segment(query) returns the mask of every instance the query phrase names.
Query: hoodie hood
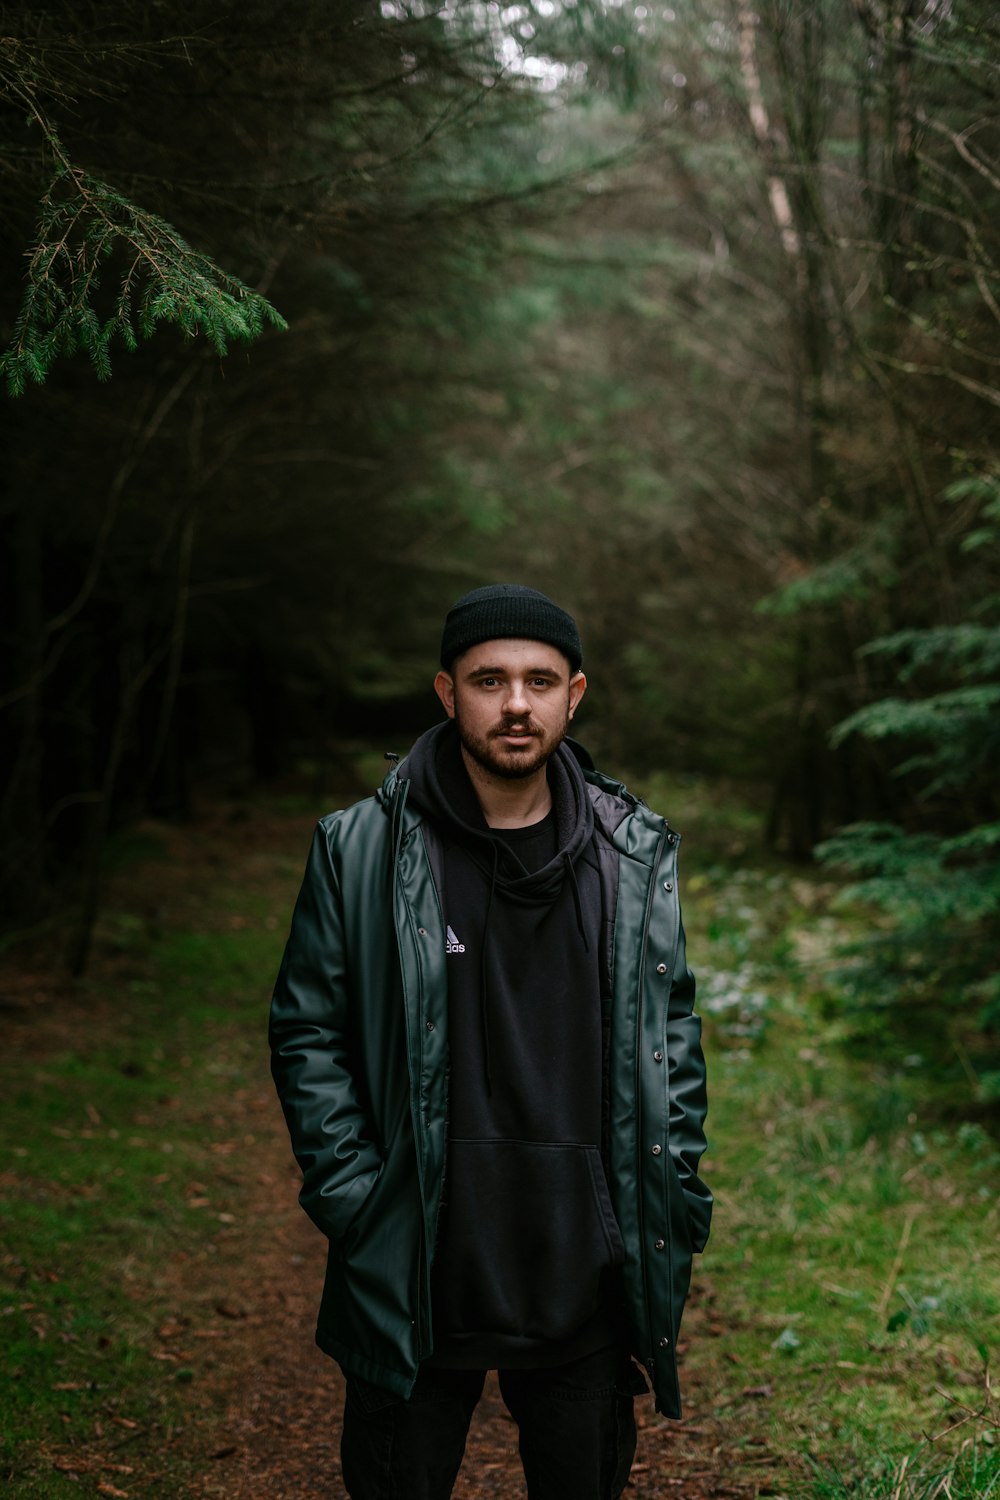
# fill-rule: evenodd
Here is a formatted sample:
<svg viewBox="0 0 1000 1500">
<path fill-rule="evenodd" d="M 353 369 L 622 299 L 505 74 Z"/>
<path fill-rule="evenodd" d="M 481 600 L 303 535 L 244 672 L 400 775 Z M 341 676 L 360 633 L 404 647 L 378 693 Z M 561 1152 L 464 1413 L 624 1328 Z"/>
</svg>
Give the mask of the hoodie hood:
<svg viewBox="0 0 1000 1500">
<path fill-rule="evenodd" d="M 594 832 L 594 812 L 579 760 L 565 740 L 548 760 L 547 770 L 553 801 L 557 851 L 555 857 L 539 871 L 528 873 L 501 836 L 487 825 L 463 760 L 458 732 L 451 720 L 432 728 L 419 738 L 398 770 L 399 779 L 409 782 L 409 798 L 444 835 L 461 843 L 506 899 L 533 904 L 547 904 L 555 900 L 568 877 L 575 885 L 573 868 L 589 844 Z"/>
</svg>

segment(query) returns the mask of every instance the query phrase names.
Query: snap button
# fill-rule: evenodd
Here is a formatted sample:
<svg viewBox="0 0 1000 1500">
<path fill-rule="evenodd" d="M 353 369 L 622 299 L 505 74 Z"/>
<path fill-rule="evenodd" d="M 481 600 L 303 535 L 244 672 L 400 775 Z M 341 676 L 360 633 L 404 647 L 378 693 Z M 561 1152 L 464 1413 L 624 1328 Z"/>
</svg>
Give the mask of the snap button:
<svg viewBox="0 0 1000 1500">
<path fill-rule="evenodd" d="M 653 1059 L 658 1063 L 662 1063 L 663 1059 L 663 1052 L 660 1050 L 655 1050 L 653 1053 Z"/>
<path fill-rule="evenodd" d="M 659 1339 L 658 1343 L 660 1348 L 665 1348 L 669 1347 L 670 1341 L 668 1337 L 664 1336 Z"/>
<path fill-rule="evenodd" d="M 654 1243 L 654 1249 L 658 1251 L 665 1249 L 665 1240 L 662 1238 L 658 1238 Z"/>
<path fill-rule="evenodd" d="M 668 882 L 664 882 L 664 890 L 668 892 L 672 891 L 672 882 L 666 881 Z"/>
<path fill-rule="evenodd" d="M 435 1029 L 435 1024 L 429 1020 L 425 1023 L 427 1032 L 433 1032 Z"/>
<path fill-rule="evenodd" d="M 651 1154 L 654 1156 L 659 1156 L 662 1152 L 662 1147 L 658 1144 L 654 1144 L 651 1148 Z"/>
<path fill-rule="evenodd" d="M 427 935 L 425 927 L 418 927 L 418 934 L 422 936 Z"/>
<path fill-rule="evenodd" d="M 656 972 L 661 975 L 665 974 L 667 971 L 667 966 L 663 963 L 661 963 L 656 966 Z"/>
</svg>

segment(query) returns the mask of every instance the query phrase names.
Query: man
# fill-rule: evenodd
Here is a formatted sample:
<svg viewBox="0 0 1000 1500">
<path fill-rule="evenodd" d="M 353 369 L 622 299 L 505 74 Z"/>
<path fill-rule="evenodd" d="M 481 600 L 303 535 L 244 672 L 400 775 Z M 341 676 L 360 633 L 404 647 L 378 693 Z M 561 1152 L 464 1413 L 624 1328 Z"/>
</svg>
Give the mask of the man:
<svg viewBox="0 0 1000 1500">
<path fill-rule="evenodd" d="M 566 732 L 586 689 L 576 622 L 540 592 L 498 584 L 468 593 L 447 614 L 435 687 L 448 719 L 422 736 L 374 797 L 320 821 L 272 1004 L 272 1068 L 304 1180 L 300 1201 L 331 1242 L 317 1338 L 348 1378 L 342 1444 L 344 1485 L 354 1500 L 447 1500 L 487 1370 L 498 1369 L 502 1395 L 516 1423 L 530 1500 L 614 1500 L 625 1486 L 636 1446 L 632 1396 L 647 1388 L 630 1355 L 646 1366 L 660 1412 L 680 1416 L 675 1347 L 693 1255 L 707 1240 L 712 1198 L 696 1174 L 704 1145 L 705 1075 L 676 890 L 677 834 L 620 785 L 599 774 Z"/>
</svg>

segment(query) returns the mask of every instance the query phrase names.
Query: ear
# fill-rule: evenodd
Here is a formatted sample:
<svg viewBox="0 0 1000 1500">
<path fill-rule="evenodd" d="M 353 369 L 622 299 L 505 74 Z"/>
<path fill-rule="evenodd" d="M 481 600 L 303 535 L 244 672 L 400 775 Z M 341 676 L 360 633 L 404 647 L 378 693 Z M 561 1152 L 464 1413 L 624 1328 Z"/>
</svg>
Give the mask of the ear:
<svg viewBox="0 0 1000 1500">
<path fill-rule="evenodd" d="M 587 688 L 587 680 L 585 675 L 581 670 L 571 676 L 569 687 L 569 703 L 568 715 L 571 720 Z"/>
<path fill-rule="evenodd" d="M 450 674 L 442 670 L 438 672 L 434 680 L 434 688 L 449 718 L 455 718 L 455 699 L 454 680 Z"/>
</svg>

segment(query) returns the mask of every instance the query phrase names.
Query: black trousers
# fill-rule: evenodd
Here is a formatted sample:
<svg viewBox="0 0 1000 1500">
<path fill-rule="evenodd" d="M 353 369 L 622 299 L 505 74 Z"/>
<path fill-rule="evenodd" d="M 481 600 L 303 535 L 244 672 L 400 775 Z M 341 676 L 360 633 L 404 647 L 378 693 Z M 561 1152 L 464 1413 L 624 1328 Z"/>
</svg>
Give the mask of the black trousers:
<svg viewBox="0 0 1000 1500">
<path fill-rule="evenodd" d="M 572 1363 L 548 1369 L 499 1370 L 500 1392 L 519 1429 L 519 1450 L 530 1500 L 618 1500 L 628 1479 L 637 1444 L 632 1397 L 647 1387 L 636 1369 L 617 1349 L 606 1349 Z M 348 1376 L 341 1451 L 344 1483 L 351 1500 L 449 1500 L 461 1464 L 473 1411 L 482 1393 L 487 1371 L 426 1368 L 421 1370 L 410 1398 L 406 1401 L 355 1377 Z"/>
</svg>

